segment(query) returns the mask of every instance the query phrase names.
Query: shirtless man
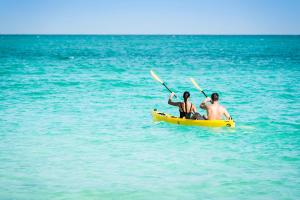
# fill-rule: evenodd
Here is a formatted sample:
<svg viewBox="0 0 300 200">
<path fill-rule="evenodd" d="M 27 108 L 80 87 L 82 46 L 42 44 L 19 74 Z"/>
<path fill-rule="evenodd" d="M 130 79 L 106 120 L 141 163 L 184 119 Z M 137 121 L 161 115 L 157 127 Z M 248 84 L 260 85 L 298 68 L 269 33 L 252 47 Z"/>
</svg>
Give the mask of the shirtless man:
<svg viewBox="0 0 300 200">
<path fill-rule="evenodd" d="M 200 108 L 206 110 L 207 112 L 208 121 L 209 120 L 221 120 L 223 115 L 225 116 L 227 120 L 231 119 L 230 115 L 229 114 L 225 108 L 221 105 L 219 104 L 218 99 L 219 101 L 219 96 L 217 93 L 213 93 L 211 96 L 211 98 L 207 97 L 200 105 Z M 211 104 L 206 104 L 209 102 L 211 102 Z"/>
</svg>

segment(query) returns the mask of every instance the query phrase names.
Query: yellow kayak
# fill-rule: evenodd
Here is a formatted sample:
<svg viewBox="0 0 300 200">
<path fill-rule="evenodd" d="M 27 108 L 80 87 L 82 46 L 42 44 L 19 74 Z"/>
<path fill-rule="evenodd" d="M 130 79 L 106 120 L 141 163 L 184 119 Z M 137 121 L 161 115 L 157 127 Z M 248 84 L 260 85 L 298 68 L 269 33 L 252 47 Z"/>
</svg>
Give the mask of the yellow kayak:
<svg viewBox="0 0 300 200">
<path fill-rule="evenodd" d="M 153 110 L 152 112 L 152 116 L 154 121 L 162 121 L 174 124 L 192 126 L 198 126 L 217 127 L 231 127 L 231 128 L 235 127 L 235 122 L 232 120 L 196 120 L 181 118 L 173 116 L 169 114 L 163 113 L 156 110 Z"/>
</svg>

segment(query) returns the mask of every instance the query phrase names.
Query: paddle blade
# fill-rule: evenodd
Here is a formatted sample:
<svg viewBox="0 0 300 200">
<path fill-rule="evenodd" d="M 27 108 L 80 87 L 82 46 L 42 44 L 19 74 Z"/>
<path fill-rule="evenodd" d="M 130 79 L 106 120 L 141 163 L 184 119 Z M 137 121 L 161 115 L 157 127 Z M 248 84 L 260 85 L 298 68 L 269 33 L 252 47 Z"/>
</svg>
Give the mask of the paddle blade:
<svg viewBox="0 0 300 200">
<path fill-rule="evenodd" d="M 200 87 L 195 81 L 193 78 L 190 78 L 191 81 L 196 88 L 201 92 L 203 92 L 203 91 Z"/>
<path fill-rule="evenodd" d="M 150 70 L 150 73 L 151 75 L 154 79 L 162 84 L 163 84 L 163 81 L 155 74 L 153 70 Z"/>
</svg>

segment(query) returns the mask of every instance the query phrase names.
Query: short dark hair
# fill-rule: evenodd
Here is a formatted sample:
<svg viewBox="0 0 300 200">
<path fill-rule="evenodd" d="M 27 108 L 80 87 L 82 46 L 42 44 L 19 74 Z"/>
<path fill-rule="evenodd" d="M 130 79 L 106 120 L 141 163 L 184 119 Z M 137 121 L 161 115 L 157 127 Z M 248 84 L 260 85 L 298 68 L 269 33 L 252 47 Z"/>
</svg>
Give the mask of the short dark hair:
<svg viewBox="0 0 300 200">
<path fill-rule="evenodd" d="M 219 100 L 219 96 L 218 93 L 212 93 L 211 96 L 212 101 L 218 101 Z"/>
</svg>

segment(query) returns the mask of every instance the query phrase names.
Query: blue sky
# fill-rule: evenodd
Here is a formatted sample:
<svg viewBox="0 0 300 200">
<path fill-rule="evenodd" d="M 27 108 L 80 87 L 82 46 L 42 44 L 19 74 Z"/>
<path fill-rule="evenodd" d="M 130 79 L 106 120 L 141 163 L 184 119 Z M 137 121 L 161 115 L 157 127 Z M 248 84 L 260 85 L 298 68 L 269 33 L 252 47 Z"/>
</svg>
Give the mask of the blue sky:
<svg viewBox="0 0 300 200">
<path fill-rule="evenodd" d="M 300 0 L 151 0 L 147 1 L 143 0 L 46 0 L 0 0 L 0 33 L 5 34 L 29 34 L 33 33 L 40 34 L 300 34 Z"/>
</svg>

